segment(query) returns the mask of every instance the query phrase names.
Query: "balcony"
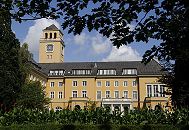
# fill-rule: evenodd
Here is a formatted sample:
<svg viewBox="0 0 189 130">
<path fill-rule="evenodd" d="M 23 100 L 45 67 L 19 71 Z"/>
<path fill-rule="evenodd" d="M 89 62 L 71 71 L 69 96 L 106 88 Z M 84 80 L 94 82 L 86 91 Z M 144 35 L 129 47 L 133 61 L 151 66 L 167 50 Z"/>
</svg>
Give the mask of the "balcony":
<svg viewBox="0 0 189 130">
<path fill-rule="evenodd" d="M 102 101 L 103 104 L 113 104 L 111 103 L 116 104 L 130 104 L 132 102 L 131 98 L 103 98 Z"/>
<path fill-rule="evenodd" d="M 76 102 L 80 101 L 83 102 L 81 101 L 86 101 L 84 102 L 89 101 L 89 98 L 87 97 L 71 97 L 70 96 L 69 101 L 73 102 L 71 101 L 78 101 Z"/>
<path fill-rule="evenodd" d="M 168 97 L 146 97 L 145 100 L 145 102 L 153 102 L 153 101 L 157 102 L 162 101 L 160 102 L 164 101 L 168 101 L 169 100 Z"/>
</svg>

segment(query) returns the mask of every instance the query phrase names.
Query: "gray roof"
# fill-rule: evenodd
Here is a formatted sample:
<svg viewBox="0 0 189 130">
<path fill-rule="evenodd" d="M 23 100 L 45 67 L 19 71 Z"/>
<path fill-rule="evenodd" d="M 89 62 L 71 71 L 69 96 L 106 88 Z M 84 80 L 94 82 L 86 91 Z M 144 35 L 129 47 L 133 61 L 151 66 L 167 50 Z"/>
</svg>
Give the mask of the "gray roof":
<svg viewBox="0 0 189 130">
<path fill-rule="evenodd" d="M 54 30 L 55 31 L 60 30 L 53 24 L 51 25 L 50 26 L 45 28 L 44 30 Z"/>
<path fill-rule="evenodd" d="M 52 70 L 65 70 L 65 72 L 64 76 L 74 76 L 69 72 L 72 72 L 73 69 L 87 70 L 88 69 L 92 71 L 93 72 L 89 75 L 92 76 L 97 76 L 97 70 L 102 69 L 115 69 L 116 71 L 116 76 L 123 76 L 122 74 L 122 70 L 125 69 L 137 69 L 137 75 L 161 75 L 165 72 L 162 71 L 162 68 L 159 63 L 154 60 L 153 60 L 146 65 L 140 61 L 132 61 L 108 62 L 73 62 L 55 63 L 39 63 L 39 66 L 41 66 L 41 71 L 48 75 L 51 69 Z M 88 74 L 87 76 L 89 76 Z M 109 74 L 108 76 L 110 76 Z"/>
</svg>

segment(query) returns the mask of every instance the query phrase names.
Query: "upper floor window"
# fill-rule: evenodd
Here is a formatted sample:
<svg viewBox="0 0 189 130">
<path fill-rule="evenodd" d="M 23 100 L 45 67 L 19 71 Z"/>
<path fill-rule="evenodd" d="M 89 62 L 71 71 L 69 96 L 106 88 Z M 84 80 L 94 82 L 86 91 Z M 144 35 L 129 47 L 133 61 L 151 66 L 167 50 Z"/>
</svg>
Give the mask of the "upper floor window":
<svg viewBox="0 0 189 130">
<path fill-rule="evenodd" d="M 47 52 L 52 52 L 53 50 L 53 44 L 47 44 Z"/>
<path fill-rule="evenodd" d="M 152 85 L 147 85 L 147 97 L 152 97 Z"/>
<path fill-rule="evenodd" d="M 106 87 L 109 87 L 110 85 L 110 81 L 106 81 L 105 84 Z"/>
<path fill-rule="evenodd" d="M 52 75 L 50 76 L 55 75 L 64 75 L 64 70 L 50 70 L 49 73 L 49 75 Z"/>
<path fill-rule="evenodd" d="M 72 84 L 72 86 L 77 86 L 77 81 L 73 81 Z"/>
<path fill-rule="evenodd" d="M 119 98 L 119 91 L 115 91 L 114 93 L 114 97 L 117 98 Z"/>
<path fill-rule="evenodd" d="M 160 95 L 161 97 L 165 97 L 165 93 L 164 95 L 165 90 L 165 86 L 164 85 L 160 85 Z"/>
<path fill-rule="evenodd" d="M 122 75 L 128 75 L 126 74 L 131 75 L 136 75 L 137 73 L 137 69 L 123 69 Z"/>
<path fill-rule="evenodd" d="M 87 86 L 87 81 L 82 81 L 82 86 Z"/>
<path fill-rule="evenodd" d="M 50 92 L 50 97 L 52 100 L 55 96 L 55 92 Z"/>
<path fill-rule="evenodd" d="M 102 95 L 101 96 L 101 91 L 97 91 L 97 99 L 101 99 Z"/>
<path fill-rule="evenodd" d="M 87 91 L 82 91 L 82 97 L 87 97 Z"/>
<path fill-rule="evenodd" d="M 123 87 L 128 86 L 128 82 L 127 81 L 123 81 L 123 86 L 125 86 Z"/>
<path fill-rule="evenodd" d="M 123 97 L 126 98 L 128 98 L 128 91 L 124 91 L 123 93 Z"/>
<path fill-rule="evenodd" d="M 63 85 L 63 82 L 59 82 L 58 85 L 60 87 L 64 86 Z"/>
<path fill-rule="evenodd" d="M 77 91 L 72 91 L 72 97 L 76 98 L 77 96 Z"/>
<path fill-rule="evenodd" d="M 91 74 L 91 70 L 89 70 L 85 69 L 87 70 L 83 69 L 81 70 L 72 70 L 72 74 L 75 75 L 87 75 Z"/>
<path fill-rule="evenodd" d="M 98 70 L 97 76 L 98 75 L 116 75 L 116 70 L 112 69 L 108 70 Z"/>
<path fill-rule="evenodd" d="M 115 81 L 114 84 L 115 87 L 118 87 L 119 86 L 119 82 L 117 81 Z"/>
<path fill-rule="evenodd" d="M 135 79 L 132 83 L 132 86 L 137 86 L 137 81 Z"/>
<path fill-rule="evenodd" d="M 106 98 L 110 98 L 110 91 L 106 91 Z"/>
<path fill-rule="evenodd" d="M 59 92 L 58 97 L 60 99 L 64 98 L 63 97 L 63 92 Z"/>
<path fill-rule="evenodd" d="M 146 96 L 149 97 L 160 97 L 158 96 L 162 97 L 165 97 L 165 93 L 164 95 L 165 90 L 165 86 L 161 84 L 147 84 L 146 89 Z"/>
<path fill-rule="evenodd" d="M 54 82 L 50 82 L 50 87 L 54 87 Z"/>
<path fill-rule="evenodd" d="M 158 97 L 158 85 L 153 85 L 154 91 L 154 97 Z"/>
<path fill-rule="evenodd" d="M 102 82 L 101 81 L 97 81 L 97 87 L 98 87 L 102 86 Z"/>
<path fill-rule="evenodd" d="M 137 91 L 133 91 L 133 99 L 137 99 L 138 98 L 138 94 Z"/>
</svg>

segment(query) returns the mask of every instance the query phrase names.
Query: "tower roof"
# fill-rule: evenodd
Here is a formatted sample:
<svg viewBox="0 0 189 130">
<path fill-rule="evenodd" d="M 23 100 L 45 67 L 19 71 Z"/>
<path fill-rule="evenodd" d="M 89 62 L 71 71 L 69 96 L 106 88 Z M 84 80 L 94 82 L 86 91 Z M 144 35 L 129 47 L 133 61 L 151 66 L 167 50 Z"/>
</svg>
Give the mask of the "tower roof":
<svg viewBox="0 0 189 130">
<path fill-rule="evenodd" d="M 44 30 L 60 30 L 53 24 L 51 25 L 50 26 L 45 28 Z"/>
</svg>

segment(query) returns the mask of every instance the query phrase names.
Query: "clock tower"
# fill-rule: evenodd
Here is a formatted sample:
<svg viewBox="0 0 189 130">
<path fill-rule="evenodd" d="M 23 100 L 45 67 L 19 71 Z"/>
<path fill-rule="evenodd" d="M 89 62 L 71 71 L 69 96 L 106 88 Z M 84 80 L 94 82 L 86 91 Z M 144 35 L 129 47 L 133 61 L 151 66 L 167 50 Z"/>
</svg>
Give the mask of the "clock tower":
<svg viewBox="0 0 189 130">
<path fill-rule="evenodd" d="M 43 30 L 43 34 L 41 38 L 40 37 L 39 54 L 39 63 L 62 63 L 64 60 L 64 49 L 63 34 L 53 23 L 52 25 L 48 27 Z"/>
</svg>

